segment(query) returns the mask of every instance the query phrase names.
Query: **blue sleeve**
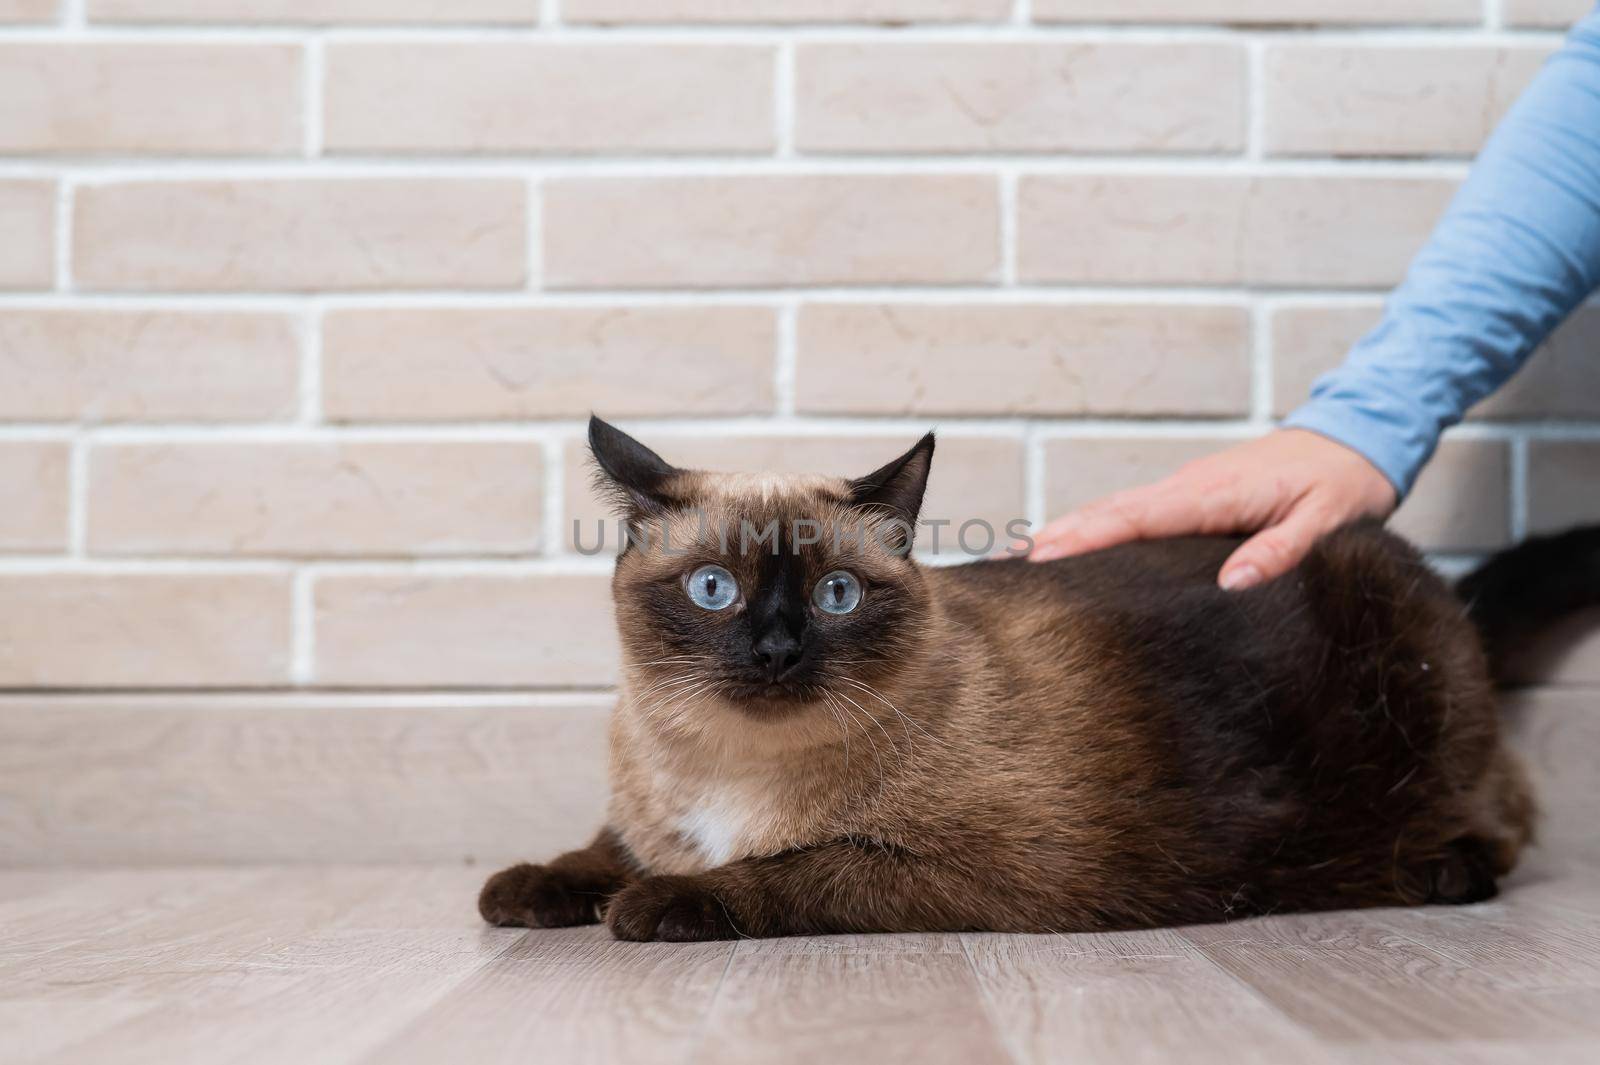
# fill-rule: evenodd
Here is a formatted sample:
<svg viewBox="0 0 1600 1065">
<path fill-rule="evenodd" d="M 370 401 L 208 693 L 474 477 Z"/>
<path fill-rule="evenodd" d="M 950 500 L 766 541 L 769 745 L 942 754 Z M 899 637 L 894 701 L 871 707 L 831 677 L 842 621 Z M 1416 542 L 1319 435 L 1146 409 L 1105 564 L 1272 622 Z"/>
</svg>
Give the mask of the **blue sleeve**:
<svg viewBox="0 0 1600 1065">
<path fill-rule="evenodd" d="M 1508 379 L 1557 325 L 1600 285 L 1600 11 L 1576 25 L 1564 48 L 1551 58 L 1484 147 L 1467 181 L 1388 303 L 1381 323 L 1355 346 L 1343 365 L 1317 380 L 1309 401 L 1286 420 L 1284 425 L 1311 430 L 1349 446 L 1371 460 L 1404 496 L 1433 452 L 1441 432 Z"/>
</svg>

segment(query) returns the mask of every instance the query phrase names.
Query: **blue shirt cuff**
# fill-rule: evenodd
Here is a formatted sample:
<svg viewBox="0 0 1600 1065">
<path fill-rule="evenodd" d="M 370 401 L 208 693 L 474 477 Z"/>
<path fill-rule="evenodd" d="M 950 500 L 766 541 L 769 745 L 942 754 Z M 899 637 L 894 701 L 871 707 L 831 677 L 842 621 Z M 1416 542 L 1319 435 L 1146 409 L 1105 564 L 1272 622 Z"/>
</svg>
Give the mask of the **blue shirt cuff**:
<svg viewBox="0 0 1600 1065">
<path fill-rule="evenodd" d="M 1311 431 L 1349 448 L 1364 457 L 1386 477 L 1395 488 L 1398 499 L 1403 500 L 1414 485 L 1417 475 L 1433 453 L 1437 439 L 1435 432 L 1418 426 L 1414 417 L 1393 404 L 1356 402 L 1328 397 L 1318 397 L 1298 408 L 1282 423 L 1282 427 Z"/>
</svg>

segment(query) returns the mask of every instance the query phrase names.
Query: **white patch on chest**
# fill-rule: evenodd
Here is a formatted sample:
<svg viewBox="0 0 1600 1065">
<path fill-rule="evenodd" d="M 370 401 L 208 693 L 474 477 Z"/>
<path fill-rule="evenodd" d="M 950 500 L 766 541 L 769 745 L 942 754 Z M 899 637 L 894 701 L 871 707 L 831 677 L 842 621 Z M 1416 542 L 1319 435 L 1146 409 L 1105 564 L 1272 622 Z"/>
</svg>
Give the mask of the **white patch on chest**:
<svg viewBox="0 0 1600 1065">
<path fill-rule="evenodd" d="M 703 796 L 679 817 L 676 828 L 689 841 L 709 866 L 716 866 L 761 852 L 761 841 L 773 828 L 773 812 L 766 803 L 735 791 L 723 791 Z"/>
</svg>

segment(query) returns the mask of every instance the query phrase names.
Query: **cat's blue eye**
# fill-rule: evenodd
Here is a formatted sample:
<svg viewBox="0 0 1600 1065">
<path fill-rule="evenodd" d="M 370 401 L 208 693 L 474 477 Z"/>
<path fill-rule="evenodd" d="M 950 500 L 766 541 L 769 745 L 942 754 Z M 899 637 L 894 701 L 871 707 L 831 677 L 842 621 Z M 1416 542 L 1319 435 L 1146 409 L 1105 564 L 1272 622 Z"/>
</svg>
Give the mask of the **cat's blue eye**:
<svg viewBox="0 0 1600 1065">
<path fill-rule="evenodd" d="M 813 599 L 817 607 L 824 612 L 837 615 L 851 613 L 859 604 L 862 597 L 861 585 L 853 575 L 845 571 L 835 571 L 822 578 L 814 588 Z"/>
<path fill-rule="evenodd" d="M 687 595 L 696 605 L 711 611 L 721 610 L 732 604 L 738 597 L 737 581 L 729 571 L 718 565 L 708 564 L 695 569 L 687 581 Z"/>
</svg>

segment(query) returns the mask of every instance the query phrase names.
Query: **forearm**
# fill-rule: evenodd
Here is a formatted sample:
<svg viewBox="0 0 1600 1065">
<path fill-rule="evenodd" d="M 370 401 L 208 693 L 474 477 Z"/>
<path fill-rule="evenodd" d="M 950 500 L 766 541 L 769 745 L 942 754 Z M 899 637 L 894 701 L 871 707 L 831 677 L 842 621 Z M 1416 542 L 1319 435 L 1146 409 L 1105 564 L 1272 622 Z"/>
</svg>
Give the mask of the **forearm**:
<svg viewBox="0 0 1600 1065">
<path fill-rule="evenodd" d="M 1322 433 L 1364 454 L 1404 495 L 1433 450 L 1442 431 L 1512 375 L 1547 335 L 1600 283 L 1600 15 L 1585 18 L 1499 126 L 1443 220 L 1391 298 L 1380 325 L 1354 348 L 1345 364 L 1317 381 L 1310 401 L 1292 415 L 1286 424 Z"/>
</svg>

